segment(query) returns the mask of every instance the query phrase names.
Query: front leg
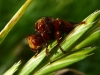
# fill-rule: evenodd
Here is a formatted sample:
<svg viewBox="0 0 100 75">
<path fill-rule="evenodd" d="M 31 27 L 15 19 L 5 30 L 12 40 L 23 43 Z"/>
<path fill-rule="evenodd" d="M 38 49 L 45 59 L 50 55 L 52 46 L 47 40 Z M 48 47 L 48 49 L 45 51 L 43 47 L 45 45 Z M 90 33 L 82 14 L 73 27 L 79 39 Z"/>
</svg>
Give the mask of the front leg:
<svg viewBox="0 0 100 75">
<path fill-rule="evenodd" d="M 57 44 L 61 51 L 65 54 L 66 54 L 66 51 L 63 50 L 60 45 L 60 41 L 62 37 L 60 37 L 60 32 L 58 30 L 55 34 L 55 35 L 57 39 Z"/>
<path fill-rule="evenodd" d="M 42 37 L 45 43 L 46 49 L 46 54 L 47 56 L 51 54 L 49 54 L 48 43 L 45 37 L 46 37 L 50 38 L 46 35 L 44 34 L 41 34 Z"/>
<path fill-rule="evenodd" d="M 36 50 L 36 54 L 34 55 L 35 59 L 37 56 L 41 51 L 41 49 L 37 49 L 39 50 Z"/>
<path fill-rule="evenodd" d="M 66 54 L 66 51 L 63 50 L 60 45 L 60 41 L 62 37 L 61 38 L 61 33 L 60 28 L 59 28 L 61 23 L 60 22 L 59 18 L 58 18 L 54 21 L 55 29 L 56 33 L 55 31 L 55 38 L 57 39 L 57 43 L 59 44 L 57 44 L 61 51 L 65 54 Z"/>
</svg>

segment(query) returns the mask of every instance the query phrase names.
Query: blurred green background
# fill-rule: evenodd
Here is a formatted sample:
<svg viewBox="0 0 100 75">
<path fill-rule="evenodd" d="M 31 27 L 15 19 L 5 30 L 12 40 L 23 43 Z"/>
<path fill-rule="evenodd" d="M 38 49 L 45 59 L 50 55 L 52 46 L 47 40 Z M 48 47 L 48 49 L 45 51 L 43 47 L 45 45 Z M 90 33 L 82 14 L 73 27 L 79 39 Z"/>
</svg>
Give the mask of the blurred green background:
<svg viewBox="0 0 100 75">
<path fill-rule="evenodd" d="M 100 0 L 33 0 L 33 1 L 25 13 L 15 26 L 10 32 L 5 39 L 0 45 L 0 75 L 1 75 L 14 64 L 14 63 L 20 61 L 18 60 L 22 60 L 22 62 L 21 66 L 23 66 L 34 54 L 30 49 L 26 41 L 26 37 L 30 34 L 33 34 L 34 32 L 34 23 L 40 18 L 46 16 L 51 16 L 55 18 L 60 18 L 64 20 L 73 22 L 77 23 L 80 22 L 90 14 L 95 11 L 100 9 Z M 99 49 L 94 51 L 94 55 L 91 56 L 81 61 L 70 66 L 69 67 L 69 68 L 73 68 L 83 72 L 89 75 L 100 75 L 100 58 L 99 53 L 100 55 L 100 51 Z M 0 0 L 0 32 L 8 22 L 17 11 L 23 4 L 26 0 L 5 0 Z M 100 46 L 98 42 L 97 44 L 99 46 Z"/>
</svg>

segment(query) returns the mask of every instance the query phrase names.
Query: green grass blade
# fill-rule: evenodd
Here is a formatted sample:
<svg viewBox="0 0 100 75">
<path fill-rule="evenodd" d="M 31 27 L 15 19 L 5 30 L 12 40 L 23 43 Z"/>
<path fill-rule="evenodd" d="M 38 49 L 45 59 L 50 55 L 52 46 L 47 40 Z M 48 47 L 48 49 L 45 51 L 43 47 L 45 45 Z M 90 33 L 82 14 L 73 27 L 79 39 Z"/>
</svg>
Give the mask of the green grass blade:
<svg viewBox="0 0 100 75">
<path fill-rule="evenodd" d="M 27 0 L 23 5 L 12 18 L 7 24 L 4 28 L 0 33 L 0 45 L 9 32 L 15 25 L 24 13 L 25 12 L 27 8 L 30 4 L 32 1 L 33 0 Z"/>
<path fill-rule="evenodd" d="M 98 10 L 96 11 L 88 16 L 88 17 L 83 20 L 84 21 L 87 23 L 90 23 L 100 18 L 100 10 Z"/>
<path fill-rule="evenodd" d="M 72 64 L 85 58 L 90 55 L 87 53 L 89 53 L 97 48 L 95 47 L 90 48 L 92 47 L 89 48 L 86 48 L 77 52 L 74 53 L 61 59 L 49 64 L 41 69 L 37 72 L 34 74 L 32 75 L 46 75 L 50 73 L 54 72 L 58 70 L 66 67 Z"/>
<path fill-rule="evenodd" d="M 33 71 L 41 62 L 44 58 L 45 56 L 45 54 L 42 54 L 42 55 L 35 58 L 36 57 L 32 57 L 26 64 L 19 73 L 19 75 L 29 75 L 29 73 Z"/>
<path fill-rule="evenodd" d="M 77 50 L 81 48 L 83 48 L 87 46 L 93 45 L 93 44 L 97 43 L 97 42 L 100 38 L 100 30 L 96 31 L 93 33 L 83 41 L 74 48 L 73 50 Z"/>
<path fill-rule="evenodd" d="M 3 74 L 4 75 L 13 75 L 16 70 L 17 72 L 19 65 L 20 67 L 21 61 L 20 61 L 16 63 L 8 70 L 8 71 Z"/>
</svg>

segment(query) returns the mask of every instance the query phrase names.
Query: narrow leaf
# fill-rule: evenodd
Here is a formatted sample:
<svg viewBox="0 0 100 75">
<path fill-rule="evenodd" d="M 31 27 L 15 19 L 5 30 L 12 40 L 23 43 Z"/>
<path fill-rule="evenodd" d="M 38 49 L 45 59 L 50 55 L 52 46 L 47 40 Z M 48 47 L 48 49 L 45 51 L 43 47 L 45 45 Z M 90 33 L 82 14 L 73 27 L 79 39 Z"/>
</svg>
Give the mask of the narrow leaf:
<svg viewBox="0 0 100 75">
<path fill-rule="evenodd" d="M 16 63 L 8 70 L 8 71 L 3 74 L 4 75 L 13 75 L 15 71 L 17 71 L 18 68 L 21 63 L 21 61 L 20 61 Z"/>
<path fill-rule="evenodd" d="M 89 53 L 95 49 L 97 48 L 95 47 L 90 48 L 92 47 L 88 48 L 86 48 L 80 51 L 74 53 L 68 56 L 66 56 L 66 57 L 56 61 L 50 64 L 45 67 L 44 67 L 37 72 L 38 73 L 32 74 L 35 75 L 46 75 L 53 72 L 68 66 L 72 64 L 85 58 L 88 56 L 88 52 Z"/>
<path fill-rule="evenodd" d="M 100 30 L 97 31 L 93 33 L 83 41 L 74 48 L 73 50 L 77 50 L 84 47 L 88 46 L 93 45 L 96 43 L 97 43 L 97 42 L 100 38 Z"/>
<path fill-rule="evenodd" d="M 21 17 L 23 15 L 27 8 L 30 4 L 32 1 L 33 0 L 27 0 L 23 5 L 12 18 L 7 24 L 4 28 L 0 33 L 0 45 L 4 39 L 12 28 L 14 27 L 17 22 Z"/>
<path fill-rule="evenodd" d="M 88 16 L 88 17 L 83 20 L 84 21 L 87 23 L 90 23 L 100 18 L 100 10 L 98 10 L 96 11 Z"/>
</svg>

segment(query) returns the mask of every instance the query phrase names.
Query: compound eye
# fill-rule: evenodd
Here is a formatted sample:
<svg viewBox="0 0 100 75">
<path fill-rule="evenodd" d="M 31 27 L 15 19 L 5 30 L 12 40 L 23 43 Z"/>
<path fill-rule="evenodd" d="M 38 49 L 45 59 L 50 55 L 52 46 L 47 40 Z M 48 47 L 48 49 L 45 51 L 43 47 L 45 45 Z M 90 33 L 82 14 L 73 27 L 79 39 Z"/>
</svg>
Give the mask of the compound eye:
<svg viewBox="0 0 100 75">
<path fill-rule="evenodd" d="M 35 35 L 31 35 L 27 37 L 27 41 L 31 49 L 35 52 L 42 47 L 43 43 L 42 39 L 43 40 L 41 37 L 42 36 Z"/>
<path fill-rule="evenodd" d="M 35 31 L 41 34 L 42 33 L 45 31 L 45 24 L 43 18 L 39 19 L 35 24 Z"/>
</svg>

